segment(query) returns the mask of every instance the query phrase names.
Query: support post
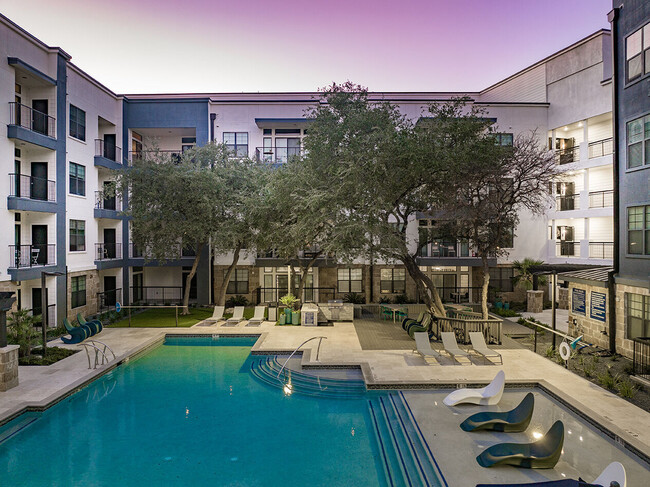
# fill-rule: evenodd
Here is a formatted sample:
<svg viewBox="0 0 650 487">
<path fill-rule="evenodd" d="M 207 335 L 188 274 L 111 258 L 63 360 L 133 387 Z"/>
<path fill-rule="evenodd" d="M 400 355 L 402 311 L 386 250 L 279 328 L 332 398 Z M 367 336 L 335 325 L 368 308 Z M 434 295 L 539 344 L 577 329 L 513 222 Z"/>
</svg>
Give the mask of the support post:
<svg viewBox="0 0 650 487">
<path fill-rule="evenodd" d="M 46 355 L 47 333 L 47 302 L 46 279 L 46 273 L 41 271 L 41 300 L 42 322 L 42 351 L 43 359 Z"/>
<path fill-rule="evenodd" d="M 553 271 L 552 278 L 552 327 L 553 331 L 556 331 L 556 295 L 557 275 L 556 271 Z M 552 342 L 552 346 L 554 350 L 556 347 L 556 335 L 557 334 L 553 333 Z"/>
</svg>

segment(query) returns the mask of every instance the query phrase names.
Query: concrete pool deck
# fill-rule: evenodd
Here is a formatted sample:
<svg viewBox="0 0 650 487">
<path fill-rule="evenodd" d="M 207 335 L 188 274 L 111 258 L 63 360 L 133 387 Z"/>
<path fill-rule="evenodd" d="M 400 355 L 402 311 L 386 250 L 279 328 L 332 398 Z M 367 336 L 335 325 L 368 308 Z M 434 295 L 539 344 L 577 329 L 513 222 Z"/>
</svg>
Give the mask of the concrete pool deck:
<svg viewBox="0 0 650 487">
<path fill-rule="evenodd" d="M 323 336 L 319 362 L 315 360 L 318 341 L 312 341 L 305 346 L 302 363 L 306 367 L 361 367 L 368 388 L 395 388 L 399 386 L 414 388 L 451 388 L 466 384 L 483 384 L 489 382 L 501 368 L 505 371 L 507 384 L 521 386 L 537 384 L 573 409 L 590 418 L 611 433 L 616 441 L 623 442 L 646 457 L 650 457 L 650 414 L 613 394 L 579 377 L 560 366 L 530 351 L 521 349 L 501 349 L 504 365 L 485 365 L 481 359 L 472 358 L 472 365 L 459 365 L 447 358 L 427 364 L 420 356 L 408 350 L 362 350 L 353 323 L 337 323 L 333 326 L 321 327 L 275 326 L 267 321 L 258 327 L 195 326 L 190 328 L 107 328 L 96 338 L 112 347 L 117 357 L 116 361 L 95 370 L 89 368 L 84 350 L 49 367 L 19 366 L 19 384 L 16 388 L 0 393 L 0 424 L 28 408 L 38 410 L 47 408 L 52 403 L 72 393 L 110 368 L 159 343 L 167 334 L 196 335 L 261 335 L 253 349 L 253 354 L 289 353 L 310 337 Z M 418 422 L 429 414 L 429 404 L 419 396 L 407 394 Z M 503 481 L 523 481 L 523 477 L 512 480 L 510 475 L 503 475 Z M 49 346 L 81 347 L 64 345 L 57 339 Z M 423 427 L 423 432 L 430 443 L 435 440 Z M 460 444 L 449 443 L 452 449 L 463 448 Z"/>
</svg>

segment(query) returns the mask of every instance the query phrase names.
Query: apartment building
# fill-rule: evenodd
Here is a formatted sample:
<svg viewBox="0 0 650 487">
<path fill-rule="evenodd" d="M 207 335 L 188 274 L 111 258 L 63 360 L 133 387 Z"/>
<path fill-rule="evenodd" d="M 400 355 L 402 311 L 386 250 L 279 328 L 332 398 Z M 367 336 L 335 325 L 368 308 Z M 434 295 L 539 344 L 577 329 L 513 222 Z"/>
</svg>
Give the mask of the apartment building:
<svg viewBox="0 0 650 487">
<path fill-rule="evenodd" d="M 117 95 L 74 65 L 66 52 L 48 46 L 4 17 L 0 17 L 0 35 L 7 40 L 0 45 L 0 118 L 8 129 L 0 132 L 0 151 L 9 175 L 0 187 L 8 205 L 0 208 L 0 225 L 8 230 L 0 241 L 0 254 L 6 248 L 6 268 L 0 266 L 0 289 L 18 291 L 20 306 L 40 311 L 41 279 L 45 271 L 49 324 L 77 313 L 91 314 L 119 302 L 179 302 L 194 255 L 179 244 L 177 259 L 163 266 L 145 260 L 141 251 L 129 242 L 129 221 L 120 212 L 129 204 L 109 195 L 114 171 L 126 167 L 137 154 L 153 145 L 175 157 L 188 147 L 214 141 L 228 144 L 235 154 L 252 156 L 261 163 L 280 166 L 300 151 L 310 123 L 304 112 L 319 102 L 319 92 L 225 94 Z M 507 257 L 491 260 L 491 281 L 495 291 L 512 292 L 512 261 L 528 257 L 554 262 L 602 265 L 612 264 L 613 234 L 612 214 L 611 44 L 609 31 L 602 30 L 484 90 L 471 93 L 371 93 L 371 98 L 390 101 L 415 122 L 425 115 L 427 104 L 465 94 L 494 120 L 499 143 L 512 144 L 518 134 L 534 131 L 571 172 L 555 185 L 547 216 L 521 215 L 521 224 L 514 230 Z M 304 300 L 326 300 L 355 292 L 370 302 L 402 296 L 417 300 L 416 287 L 399 263 L 357 261 L 345 264 L 331 257 L 319 259 L 308 277 Z M 409 241 L 422 269 L 438 284 L 446 300 L 476 301 L 482 278 L 480 263 L 469 242 L 457 242 L 441 234 L 439 240 L 423 246 L 418 243 L 419 228 L 437 226 L 435 219 L 423 214 L 408 224 Z M 228 296 L 244 295 L 252 302 L 273 302 L 288 289 L 291 277 L 288 263 L 269 252 L 249 248 L 228 284 Z M 192 300 L 206 305 L 212 300 L 212 289 L 220 287 L 229 256 L 213 256 L 206 248 L 190 292 Z M 309 258 L 314 249 L 305 249 L 299 258 Z"/>
</svg>

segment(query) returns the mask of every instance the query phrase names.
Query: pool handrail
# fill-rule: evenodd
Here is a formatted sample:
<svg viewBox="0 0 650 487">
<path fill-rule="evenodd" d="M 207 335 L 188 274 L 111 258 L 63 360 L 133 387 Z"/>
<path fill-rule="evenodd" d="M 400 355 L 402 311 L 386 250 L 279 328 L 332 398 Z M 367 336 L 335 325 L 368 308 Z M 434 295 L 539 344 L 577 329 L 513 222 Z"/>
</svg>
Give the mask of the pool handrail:
<svg viewBox="0 0 650 487">
<path fill-rule="evenodd" d="M 308 339 L 301 343 L 290 355 L 284 363 L 281 368 L 276 377 L 278 380 L 280 376 L 285 367 L 288 362 L 299 349 L 304 345 L 310 341 L 316 339 L 320 339 L 317 350 L 316 361 L 318 361 L 320 348 L 323 339 L 328 339 L 324 336 L 316 336 Z"/>
</svg>

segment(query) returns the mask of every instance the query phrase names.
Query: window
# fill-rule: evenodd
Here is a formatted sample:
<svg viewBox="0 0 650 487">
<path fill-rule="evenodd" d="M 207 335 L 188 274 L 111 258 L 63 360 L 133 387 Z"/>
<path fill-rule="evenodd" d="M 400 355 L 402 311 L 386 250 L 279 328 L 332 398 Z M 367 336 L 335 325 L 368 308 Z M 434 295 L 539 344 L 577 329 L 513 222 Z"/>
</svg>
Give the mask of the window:
<svg viewBox="0 0 650 487">
<path fill-rule="evenodd" d="M 494 133 L 495 141 L 496 145 L 505 146 L 513 146 L 513 134 L 511 133 L 496 133 L 495 135 Z"/>
<path fill-rule="evenodd" d="M 626 63 L 627 81 L 630 82 L 640 77 L 644 74 L 650 73 L 650 24 L 647 24 L 627 37 L 626 42 Z"/>
<path fill-rule="evenodd" d="M 625 293 L 625 313 L 627 337 L 629 339 L 640 337 L 646 337 L 650 336 L 650 296 L 646 296 L 629 293 Z"/>
<path fill-rule="evenodd" d="M 86 113 L 82 110 L 78 108 L 73 105 L 70 105 L 70 116 L 69 131 L 69 135 L 80 140 L 85 141 L 85 125 Z"/>
<path fill-rule="evenodd" d="M 628 207 L 628 253 L 639 255 L 650 255 L 650 205 L 648 206 Z"/>
<path fill-rule="evenodd" d="M 227 288 L 227 294 L 247 294 L 249 287 L 249 273 L 248 269 L 235 269 L 231 275 Z"/>
<path fill-rule="evenodd" d="M 70 194 L 85 196 L 85 166 L 73 163 L 71 161 L 69 171 L 69 190 Z"/>
<path fill-rule="evenodd" d="M 71 308 L 75 308 L 86 305 L 86 276 L 71 277 Z"/>
<path fill-rule="evenodd" d="M 404 294 L 406 290 L 406 278 L 404 269 L 381 269 L 380 276 L 380 290 L 381 294 L 396 293 Z"/>
<path fill-rule="evenodd" d="M 514 248 L 514 226 L 511 226 L 505 230 L 502 236 L 502 241 L 500 247 L 503 248 Z"/>
<path fill-rule="evenodd" d="M 632 121 L 627 123 L 627 169 L 639 167 L 645 164 L 650 164 L 650 115 Z"/>
<path fill-rule="evenodd" d="M 248 157 L 248 132 L 223 132 L 223 141 L 227 146 L 234 156 L 239 157 Z"/>
<path fill-rule="evenodd" d="M 345 268 L 341 269 L 338 269 L 338 293 L 348 293 L 352 292 L 357 293 L 362 293 L 362 268 Z"/>
<path fill-rule="evenodd" d="M 85 251 L 85 221 L 79 220 L 70 220 L 70 251 Z"/>
<path fill-rule="evenodd" d="M 513 276 L 513 268 L 502 267 L 500 268 L 489 268 L 490 279 L 489 286 L 501 292 L 513 292 L 513 284 L 512 280 Z"/>
</svg>

